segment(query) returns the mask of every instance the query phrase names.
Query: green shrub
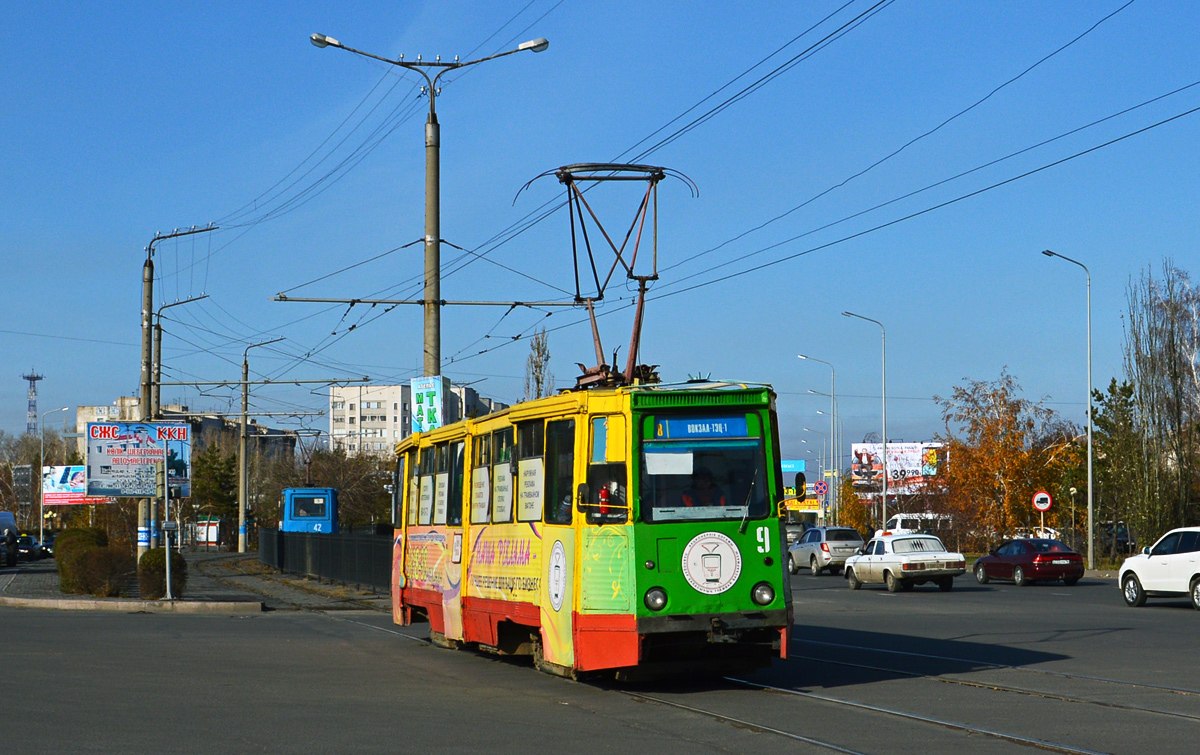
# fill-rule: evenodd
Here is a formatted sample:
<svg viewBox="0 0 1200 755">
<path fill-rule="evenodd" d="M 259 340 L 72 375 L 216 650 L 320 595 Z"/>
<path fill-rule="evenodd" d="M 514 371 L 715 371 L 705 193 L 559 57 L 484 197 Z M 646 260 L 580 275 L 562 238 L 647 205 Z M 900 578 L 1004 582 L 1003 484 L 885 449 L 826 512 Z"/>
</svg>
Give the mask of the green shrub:
<svg viewBox="0 0 1200 755">
<path fill-rule="evenodd" d="M 62 532 L 58 537 L 55 544 L 56 565 L 59 571 L 61 588 L 63 592 L 74 594 L 95 594 L 96 582 L 90 576 L 96 568 L 90 564 L 88 553 L 108 547 L 107 535 L 103 530 L 94 528 L 70 528 Z"/>
<path fill-rule="evenodd" d="M 134 571 L 135 561 L 126 548 L 119 546 L 106 546 L 88 550 L 83 555 L 81 561 L 81 573 L 86 592 L 97 597 L 116 597 L 120 595 L 121 586 Z"/>
<path fill-rule="evenodd" d="M 166 564 L 165 549 L 159 548 L 146 551 L 139 560 L 137 570 L 140 595 L 145 599 L 159 599 L 166 596 L 166 583 L 165 568 Z M 172 598 L 182 598 L 187 581 L 187 562 L 181 554 L 171 550 L 171 586 Z"/>
</svg>

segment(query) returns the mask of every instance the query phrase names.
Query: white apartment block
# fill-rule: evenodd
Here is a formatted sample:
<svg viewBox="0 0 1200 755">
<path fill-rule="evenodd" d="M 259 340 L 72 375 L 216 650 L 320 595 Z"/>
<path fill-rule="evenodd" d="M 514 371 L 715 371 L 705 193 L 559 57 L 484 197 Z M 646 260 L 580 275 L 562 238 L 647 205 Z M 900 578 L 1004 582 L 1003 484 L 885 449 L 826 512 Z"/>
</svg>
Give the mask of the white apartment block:
<svg viewBox="0 0 1200 755">
<path fill-rule="evenodd" d="M 340 448 L 349 453 L 366 453 L 387 455 L 398 441 L 409 434 L 411 403 L 409 385 L 353 385 L 349 386 L 331 386 L 329 396 L 329 432 L 332 448 Z"/>
<path fill-rule="evenodd" d="M 411 433 L 411 391 L 409 385 L 355 385 L 351 386 L 331 386 L 329 397 L 329 434 L 332 448 L 340 448 L 349 453 L 363 453 L 390 455 L 396 443 Z M 464 386 L 453 386 L 447 400 L 445 423 L 453 422 L 465 416 L 474 417 L 505 409 L 508 405 L 479 395 L 474 389 Z"/>
</svg>

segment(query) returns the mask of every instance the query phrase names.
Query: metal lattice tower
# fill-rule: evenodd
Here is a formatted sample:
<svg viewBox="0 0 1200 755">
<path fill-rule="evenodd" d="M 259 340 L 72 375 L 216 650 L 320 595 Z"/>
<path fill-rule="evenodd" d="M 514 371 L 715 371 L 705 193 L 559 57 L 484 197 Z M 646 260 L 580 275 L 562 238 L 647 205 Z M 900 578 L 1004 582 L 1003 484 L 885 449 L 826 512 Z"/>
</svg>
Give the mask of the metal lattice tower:
<svg viewBox="0 0 1200 755">
<path fill-rule="evenodd" d="M 22 376 L 22 379 L 29 381 L 27 419 L 27 434 L 36 434 L 38 429 L 37 390 L 36 383 L 45 378 L 31 369 L 30 373 Z"/>
</svg>

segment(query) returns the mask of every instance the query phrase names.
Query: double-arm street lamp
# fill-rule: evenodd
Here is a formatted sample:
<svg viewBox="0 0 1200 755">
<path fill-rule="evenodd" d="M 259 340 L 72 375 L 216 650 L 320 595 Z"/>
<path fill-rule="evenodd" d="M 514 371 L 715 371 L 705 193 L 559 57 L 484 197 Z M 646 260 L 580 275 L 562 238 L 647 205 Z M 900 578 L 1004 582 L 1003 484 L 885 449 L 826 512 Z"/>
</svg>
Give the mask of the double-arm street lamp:
<svg viewBox="0 0 1200 755">
<path fill-rule="evenodd" d="M 881 527 L 885 526 L 887 521 L 887 494 L 888 488 L 886 410 L 886 330 L 880 321 L 847 311 L 843 311 L 844 316 L 856 318 L 876 324 L 881 328 L 882 346 L 882 455 L 882 500 Z"/>
<path fill-rule="evenodd" d="M 1087 551 L 1088 569 L 1094 569 L 1094 515 L 1093 480 L 1093 433 L 1092 388 L 1092 354 L 1091 331 L 1091 290 L 1090 271 L 1083 263 L 1050 250 L 1041 252 L 1046 256 L 1059 258 L 1083 268 L 1086 276 L 1087 292 L 1087 456 L 1087 496 L 1088 518 Z"/>
<path fill-rule="evenodd" d="M 425 255 L 424 300 L 424 376 L 438 376 L 441 371 L 440 348 L 441 339 L 440 318 L 440 127 L 436 115 L 437 81 L 444 73 L 526 50 L 541 52 L 548 48 L 549 42 L 543 38 L 528 41 L 511 50 L 469 61 L 442 62 L 439 57 L 434 62 L 422 61 L 419 55 L 416 61 L 391 60 L 346 46 L 334 39 L 322 34 L 313 34 L 310 38 L 312 44 L 320 48 L 335 47 L 366 57 L 420 73 L 426 80 L 429 99 L 429 114 L 425 130 L 426 154 Z M 432 77 L 425 69 L 441 69 Z"/>
<path fill-rule="evenodd" d="M 43 413 L 40 417 L 40 431 L 41 449 L 39 455 L 39 465 L 40 463 L 39 476 L 39 544 L 44 541 L 44 523 L 45 519 L 44 502 L 44 478 L 45 472 L 44 441 L 45 434 L 44 421 L 45 417 L 52 413 L 68 411 L 68 407 L 56 408 Z"/>
</svg>

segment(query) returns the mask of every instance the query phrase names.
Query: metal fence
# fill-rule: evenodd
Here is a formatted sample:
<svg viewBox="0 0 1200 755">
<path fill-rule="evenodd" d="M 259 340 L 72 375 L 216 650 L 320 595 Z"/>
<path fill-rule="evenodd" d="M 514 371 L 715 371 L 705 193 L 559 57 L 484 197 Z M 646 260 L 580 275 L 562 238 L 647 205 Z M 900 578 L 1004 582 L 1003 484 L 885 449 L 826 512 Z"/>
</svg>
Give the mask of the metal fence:
<svg viewBox="0 0 1200 755">
<path fill-rule="evenodd" d="M 392 552 L 392 537 L 379 535 L 302 533 L 283 532 L 270 528 L 259 528 L 259 552 L 260 562 L 284 572 L 296 573 L 344 584 L 351 584 L 384 592 L 390 592 Z"/>
</svg>

